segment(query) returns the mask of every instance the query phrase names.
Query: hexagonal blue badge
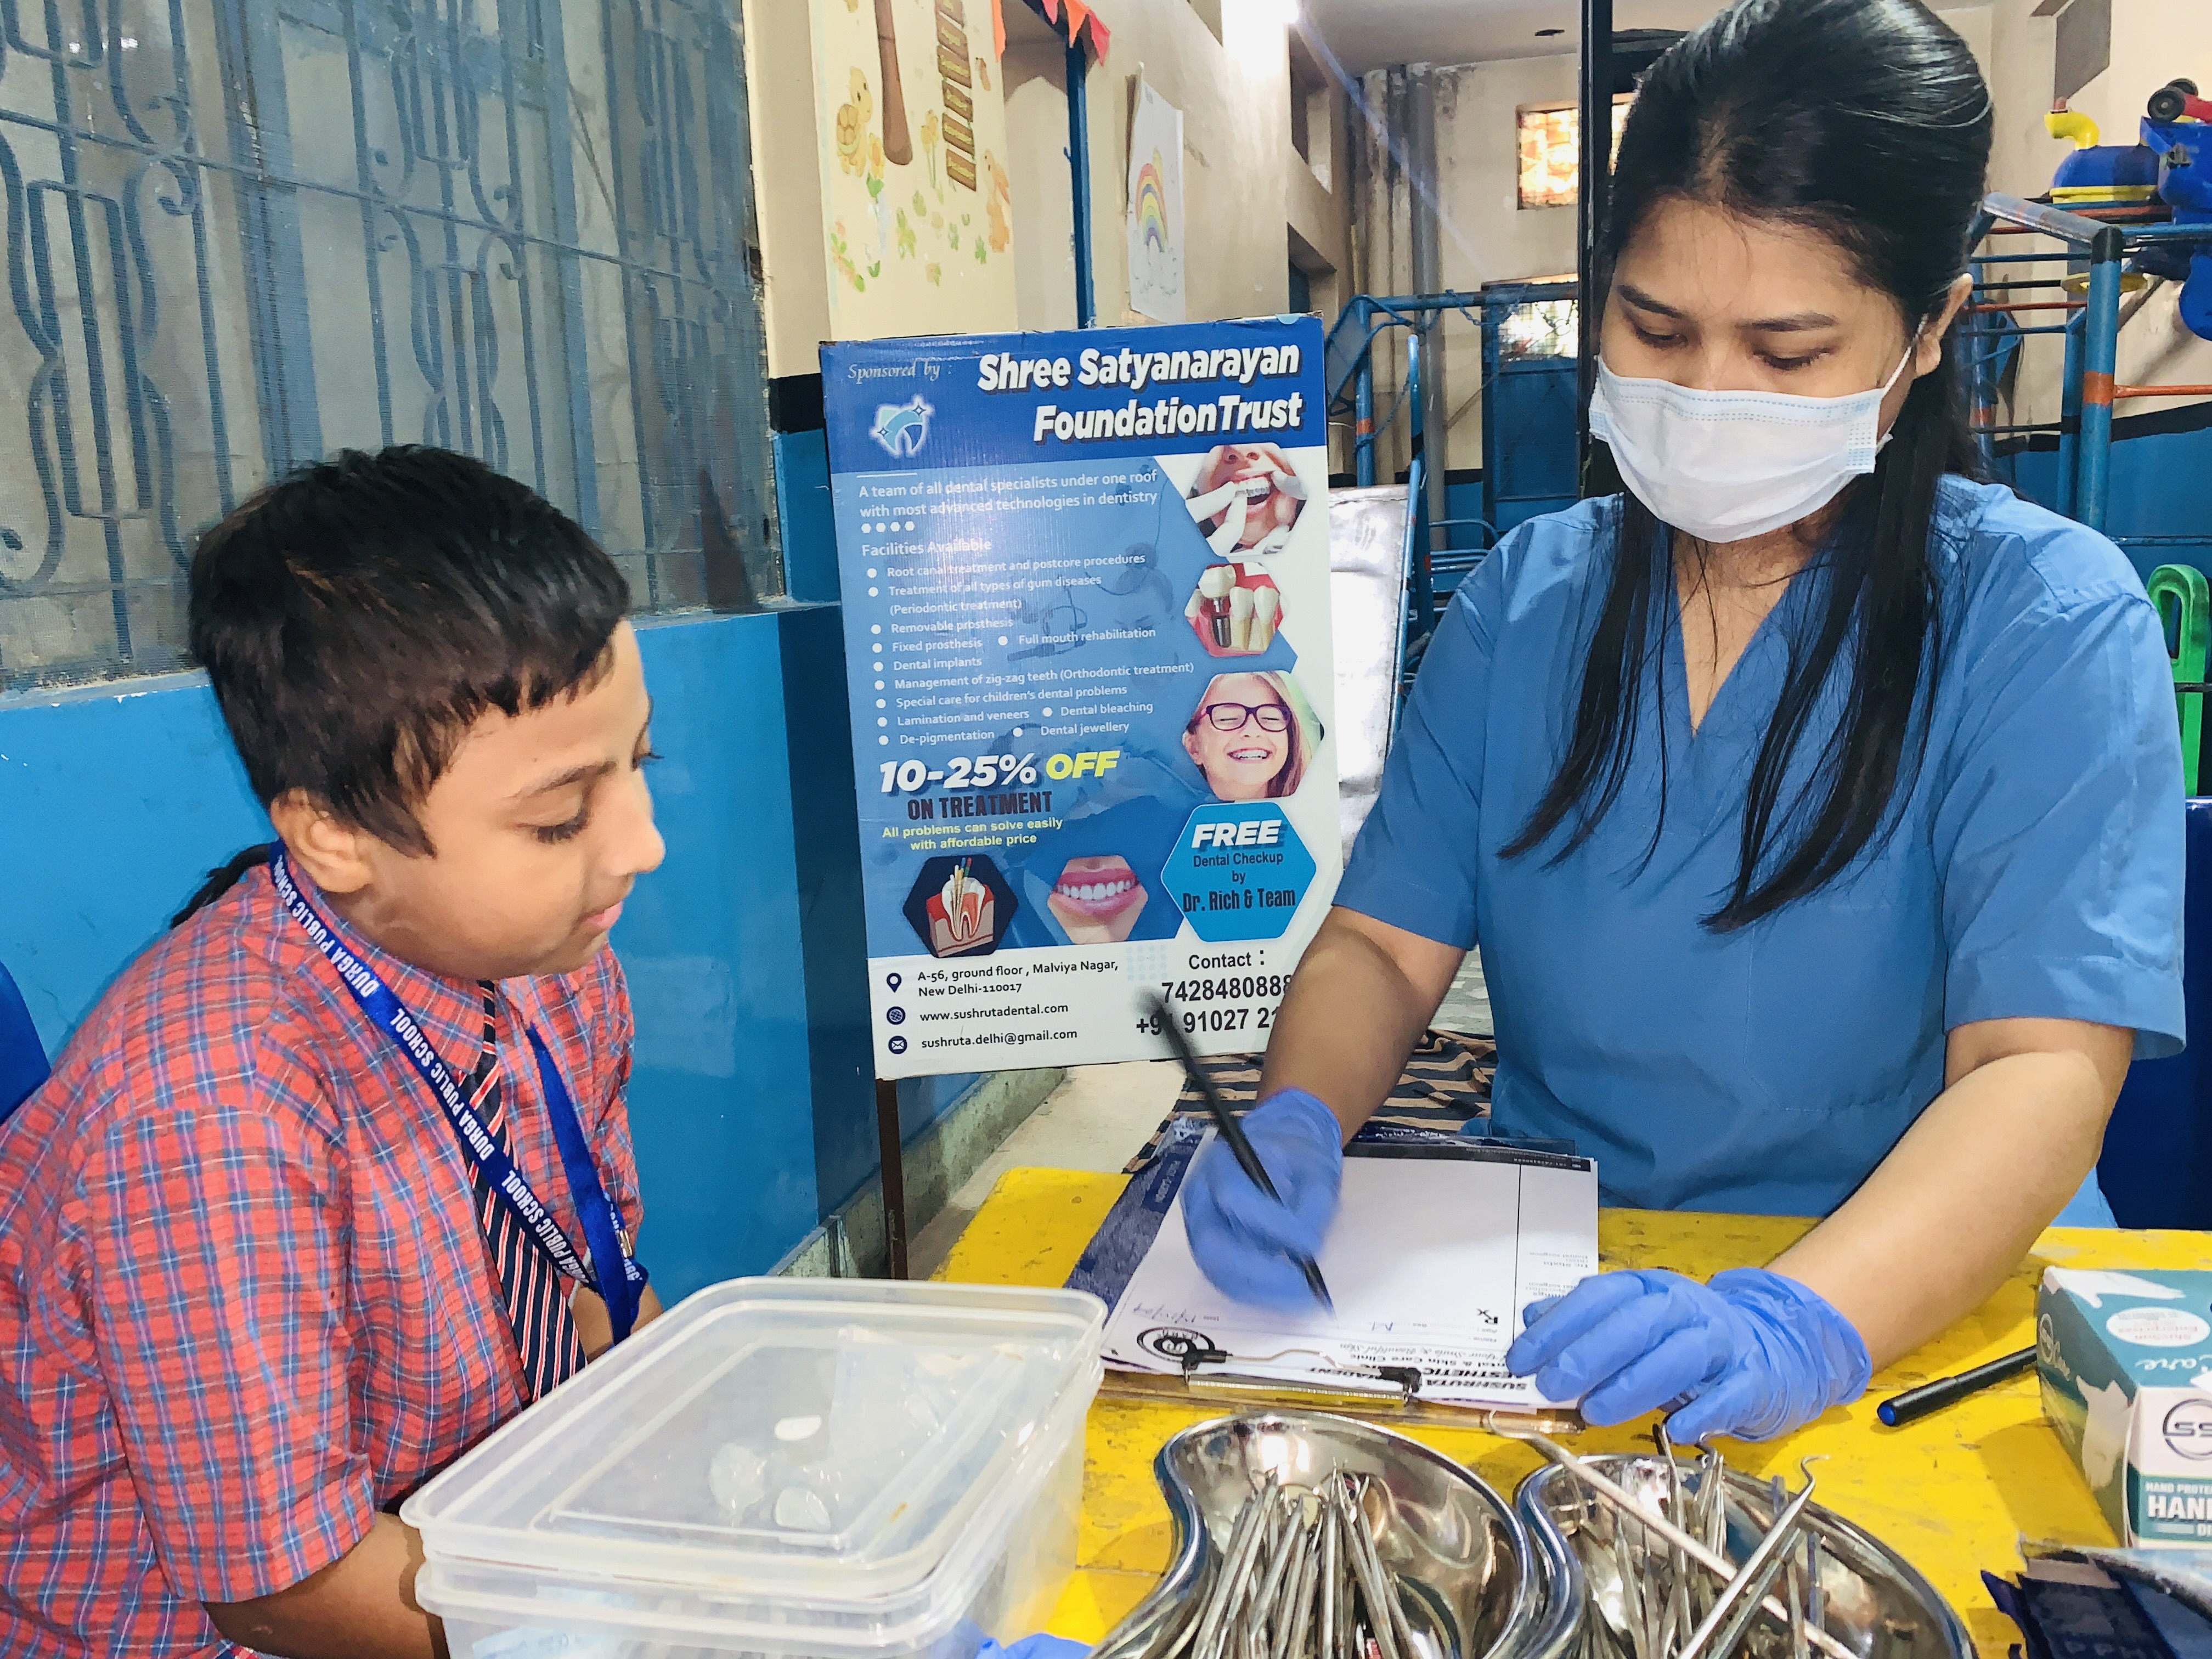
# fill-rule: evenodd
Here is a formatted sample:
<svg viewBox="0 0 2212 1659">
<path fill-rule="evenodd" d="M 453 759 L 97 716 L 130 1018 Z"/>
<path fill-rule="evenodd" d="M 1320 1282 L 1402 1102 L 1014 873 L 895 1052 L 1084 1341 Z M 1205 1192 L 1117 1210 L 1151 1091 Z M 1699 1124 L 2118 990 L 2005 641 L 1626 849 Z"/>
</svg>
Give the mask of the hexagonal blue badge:
<svg viewBox="0 0 2212 1659">
<path fill-rule="evenodd" d="M 1277 802 L 1205 805 L 1194 811 L 1160 873 L 1161 882 L 1201 939 L 1210 942 L 1252 940 L 1280 937 L 1316 874 L 1316 862 Z"/>
</svg>

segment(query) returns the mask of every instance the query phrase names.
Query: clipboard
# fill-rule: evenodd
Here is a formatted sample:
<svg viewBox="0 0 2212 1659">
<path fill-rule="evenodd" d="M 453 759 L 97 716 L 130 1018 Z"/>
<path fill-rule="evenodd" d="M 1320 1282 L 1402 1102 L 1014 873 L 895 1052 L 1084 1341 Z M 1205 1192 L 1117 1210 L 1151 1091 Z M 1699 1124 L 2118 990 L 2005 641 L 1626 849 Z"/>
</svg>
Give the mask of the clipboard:
<svg viewBox="0 0 2212 1659">
<path fill-rule="evenodd" d="M 1554 1436 L 1578 1433 L 1589 1425 L 1577 1411 L 1563 1408 L 1540 1412 L 1425 1401 L 1404 1391 L 1386 1395 L 1338 1392 L 1322 1388 L 1224 1373 L 1183 1377 L 1109 1368 L 1098 1392 L 1101 1399 L 1193 1407 L 1226 1407 L 1239 1411 L 1316 1411 L 1388 1425 L 1480 1430 L 1496 1419 Z"/>
<path fill-rule="evenodd" d="M 1178 1221 L 1172 1237 L 1161 1238 L 1192 1162 L 1212 1131 L 1204 1122 L 1179 1119 L 1111 1209 L 1067 1282 L 1109 1303 L 1107 1397 L 1319 1409 L 1397 1422 L 1471 1427 L 1492 1414 L 1555 1431 L 1580 1427 L 1578 1414 L 1535 1396 L 1518 1404 L 1486 1391 L 1529 1285 L 1535 1294 L 1554 1294 L 1595 1267 L 1595 1174 L 1591 1162 L 1559 1152 L 1393 1125 L 1372 1125 L 1346 1148 L 1347 1200 L 1366 1191 L 1365 1253 L 1382 1258 L 1382 1283 L 1364 1297 L 1354 1274 L 1346 1324 L 1316 1331 L 1322 1316 L 1284 1316 L 1297 1330 L 1262 1353 L 1253 1328 L 1272 1328 L 1278 1316 L 1237 1309 L 1194 1277 Z M 1565 1193 L 1570 1249 L 1560 1255 L 1557 1233 L 1540 1231 L 1528 1237 L 1525 1276 L 1519 1211 L 1505 1226 L 1468 1227 L 1450 1208 L 1377 1206 L 1378 1159 L 1511 1166 L 1492 1182 L 1432 1173 L 1410 1182 L 1435 1196 L 1478 1191 L 1519 1193 L 1531 1171 L 1543 1193 Z M 1488 1326 L 1480 1335 L 1414 1320 L 1401 1335 L 1395 1322 L 1359 1326 L 1369 1314 L 1403 1314 L 1408 1297 L 1427 1308 L 1439 1299 L 1400 1282 L 1400 1267 L 1413 1281 L 1425 1270 L 1492 1304 L 1472 1316 Z M 1255 1343 L 1240 1357 L 1208 1334 L 1210 1325 L 1227 1341 L 1242 1334 Z M 1425 1389 L 1424 1363 L 1440 1376 L 1456 1400 Z M 1133 1281 L 1146 1300 L 1122 1315 Z M 1187 1301 L 1158 1302 L 1164 1284 Z M 1134 1323 L 1157 1316 L 1162 1323 L 1136 1333 Z M 1454 1234 L 1474 1234 L 1462 1257 Z M 1163 1261 L 1139 1276 L 1158 1245 Z M 1182 1318 L 1161 1315 L 1162 1308 L 1191 1310 Z M 1555 1283 L 1542 1277 L 1556 1256 Z"/>
</svg>

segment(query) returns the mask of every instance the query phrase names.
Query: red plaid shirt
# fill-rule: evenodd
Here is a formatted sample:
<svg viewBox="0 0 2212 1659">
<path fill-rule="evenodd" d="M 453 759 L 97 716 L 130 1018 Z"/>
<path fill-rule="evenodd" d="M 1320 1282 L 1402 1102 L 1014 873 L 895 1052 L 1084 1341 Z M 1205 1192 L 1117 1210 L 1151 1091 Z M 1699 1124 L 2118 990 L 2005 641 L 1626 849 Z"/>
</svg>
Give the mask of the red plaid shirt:
<svg viewBox="0 0 2212 1659">
<path fill-rule="evenodd" d="M 258 869 L 223 899 L 155 944 L 110 989 L 66 1048 L 55 1075 L 0 1132 L 0 1651 L 13 1659 L 78 1655 L 211 1656 L 231 1654 L 199 1603 L 244 1600 L 293 1584 L 348 1552 L 384 1510 L 517 1412 L 523 1402 L 516 1346 L 478 1222 L 468 1164 L 434 1097 L 389 1037 L 371 1024 Z M 621 969 L 605 951 L 574 975 L 504 982 L 500 1034 L 514 1158 L 573 1241 L 582 1238 L 524 1030 L 534 1021 L 562 1066 L 622 1225 L 635 1229 L 641 1212 L 624 1103 L 633 1028 Z M 349 936 L 464 1076 L 481 1053 L 483 1012 L 477 986 L 436 979 Z"/>
</svg>

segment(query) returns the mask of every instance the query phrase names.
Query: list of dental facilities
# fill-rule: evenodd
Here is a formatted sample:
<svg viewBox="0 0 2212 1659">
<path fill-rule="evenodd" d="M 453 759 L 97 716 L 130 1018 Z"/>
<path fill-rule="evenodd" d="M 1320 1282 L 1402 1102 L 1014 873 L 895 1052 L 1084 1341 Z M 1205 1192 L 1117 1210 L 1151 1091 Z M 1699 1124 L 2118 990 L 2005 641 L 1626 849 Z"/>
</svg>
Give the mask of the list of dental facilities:
<svg viewBox="0 0 2212 1659">
<path fill-rule="evenodd" d="M 856 489 L 864 580 L 883 621 L 870 624 L 877 747 L 895 751 L 976 744 L 1008 732 L 1026 747 L 1016 754 L 954 752 L 917 769 L 891 758 L 879 763 L 883 793 L 1017 791 L 1113 768 L 1115 741 L 1130 730 L 1131 719 L 1157 713 L 1161 683 L 1194 673 L 1192 664 L 1054 665 L 1079 642 L 1154 639 L 1155 627 L 1091 628 L 1079 597 L 1106 590 L 1117 573 L 1141 574 L 1151 550 L 1102 555 L 1038 556 L 1015 533 L 970 532 L 977 514 L 1047 514 L 1119 506 L 1156 507 L 1167 484 L 1151 464 L 1049 477 L 867 481 Z"/>
</svg>

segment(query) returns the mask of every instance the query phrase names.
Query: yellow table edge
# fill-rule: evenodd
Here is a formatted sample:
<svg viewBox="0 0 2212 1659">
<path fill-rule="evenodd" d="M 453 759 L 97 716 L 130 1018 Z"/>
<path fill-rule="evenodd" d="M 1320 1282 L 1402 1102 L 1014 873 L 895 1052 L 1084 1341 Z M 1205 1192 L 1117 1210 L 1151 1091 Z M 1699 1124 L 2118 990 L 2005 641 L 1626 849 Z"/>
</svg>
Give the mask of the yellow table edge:
<svg viewBox="0 0 2212 1659">
<path fill-rule="evenodd" d="M 1966 1620 L 1983 1659 L 2000 1659 L 2019 1634 L 1989 1599 L 1980 1572 L 2017 1569 L 2021 1540 L 2112 1543 L 2112 1533 L 2044 1417 L 2032 1373 L 1899 1430 L 1881 1427 L 1874 1407 L 1889 1394 L 2015 1351 L 2033 1341 L 2034 1291 L 2045 1266 L 2147 1268 L 2212 1267 L 2212 1234 L 2052 1228 L 1997 1293 L 1936 1340 L 1878 1374 L 1865 1395 L 1787 1437 L 1766 1443 L 1729 1443 L 1731 1462 L 1751 1474 L 1784 1473 L 1795 1483 L 1799 1459 L 1820 1454 L 1819 1500 L 1871 1530 L 1913 1562 Z M 1090 1413 L 1077 1571 L 1047 1626 L 1058 1635 L 1094 1643 L 1144 1596 L 1167 1564 L 1172 1529 L 1151 1468 L 1156 1450 L 1176 1430 L 1222 1413 L 1220 1407 L 1101 1398 Z M 1003 1176 L 935 1277 L 983 1285 L 1060 1285 L 1127 1177 L 1048 1169 L 1018 1169 Z M 1606 1209 L 1599 1219 L 1602 1266 L 1668 1267 L 1702 1279 L 1726 1267 L 1770 1261 L 1812 1224 L 1798 1218 Z M 1471 1430 L 1416 1428 L 1407 1431 L 1472 1469 L 1508 1498 L 1538 1461 L 1526 1448 Z M 1648 1423 L 1578 1436 L 1577 1448 L 1595 1451 L 1649 1448 Z"/>
</svg>

